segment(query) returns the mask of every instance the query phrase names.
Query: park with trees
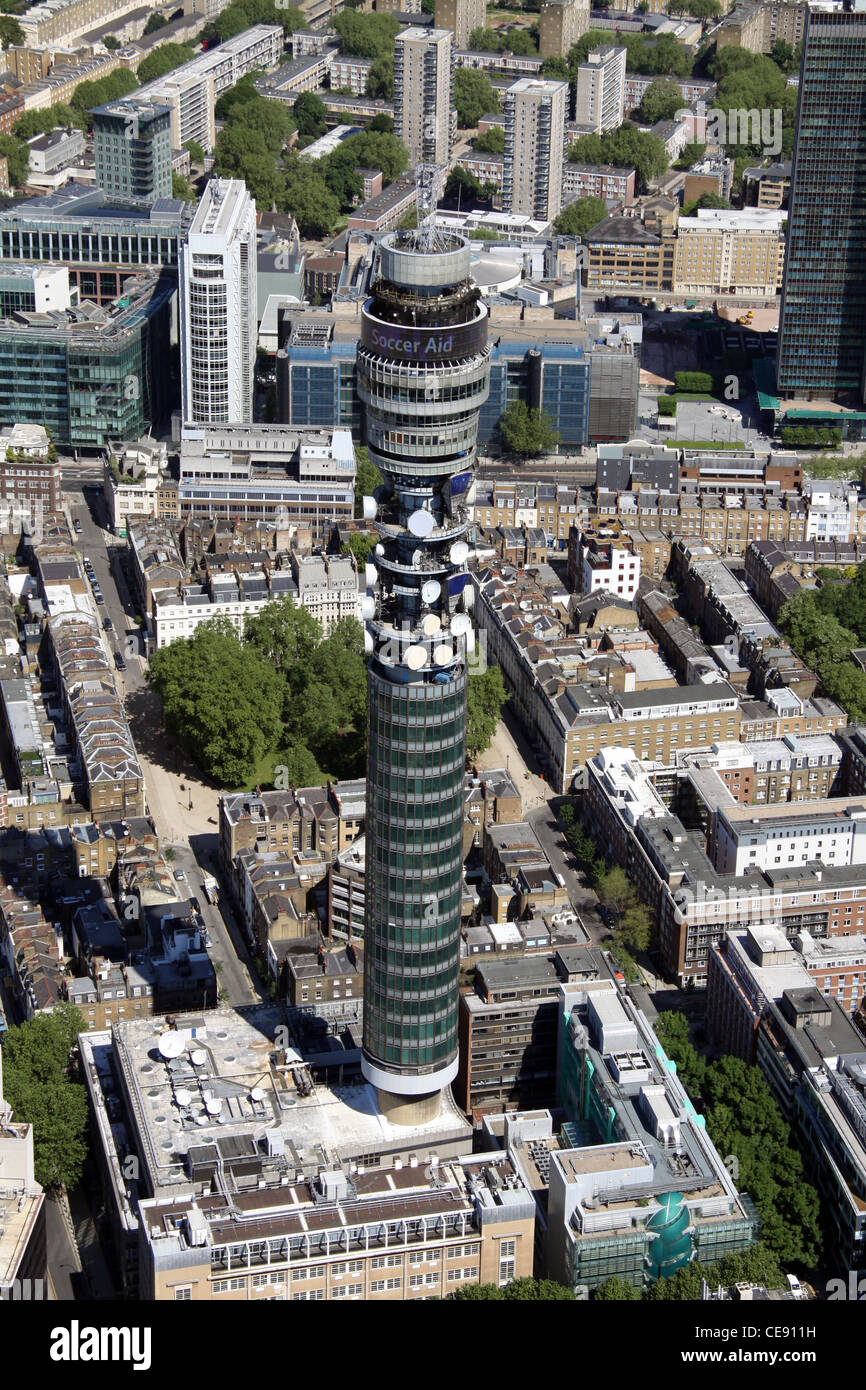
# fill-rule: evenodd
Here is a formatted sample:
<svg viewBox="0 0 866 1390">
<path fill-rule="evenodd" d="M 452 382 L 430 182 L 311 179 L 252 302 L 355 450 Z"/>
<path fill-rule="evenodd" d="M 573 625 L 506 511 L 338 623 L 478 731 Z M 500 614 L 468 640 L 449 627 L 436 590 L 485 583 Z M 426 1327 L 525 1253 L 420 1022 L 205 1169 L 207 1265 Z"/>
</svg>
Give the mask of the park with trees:
<svg viewBox="0 0 866 1390">
<path fill-rule="evenodd" d="M 853 660 L 852 649 L 866 645 L 866 562 L 847 573 L 821 567 L 815 572 L 820 587 L 800 590 L 779 610 L 778 625 L 794 650 L 819 677 L 824 693 L 843 708 L 851 720 L 859 722 L 866 719 L 866 672 Z"/>
</svg>

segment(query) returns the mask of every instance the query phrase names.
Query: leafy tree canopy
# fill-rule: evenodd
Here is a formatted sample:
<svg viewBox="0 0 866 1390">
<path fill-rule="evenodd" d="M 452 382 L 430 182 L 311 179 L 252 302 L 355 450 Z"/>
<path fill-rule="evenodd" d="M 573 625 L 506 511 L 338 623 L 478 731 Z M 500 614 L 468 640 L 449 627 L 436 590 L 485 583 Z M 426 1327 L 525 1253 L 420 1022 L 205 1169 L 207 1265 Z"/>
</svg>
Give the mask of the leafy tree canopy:
<svg viewBox="0 0 866 1390">
<path fill-rule="evenodd" d="M 473 758 L 489 747 L 506 701 L 509 697 L 506 691 L 501 671 L 498 667 L 488 667 L 482 672 L 472 672 L 469 677 L 467 691 L 467 727 L 466 742 L 468 755 Z"/>
<path fill-rule="evenodd" d="M 76 1040 L 84 1025 L 83 1017 L 74 1006 L 62 1001 L 51 1013 L 39 1013 L 26 1023 L 8 1029 L 3 1042 L 4 1093 L 16 1120 L 33 1125 L 36 1180 L 49 1189 L 75 1186 L 80 1179 L 88 1148 L 86 1140 L 88 1109 L 85 1087 L 74 1076 Z"/>
<path fill-rule="evenodd" d="M 489 113 L 497 113 L 500 109 L 499 97 L 486 74 L 472 69 L 458 68 L 454 76 L 454 103 L 458 119 L 458 125 L 463 129 L 476 127 L 482 116 Z"/>
<path fill-rule="evenodd" d="M 499 427 L 504 444 L 510 452 L 530 456 L 554 452 L 560 438 L 549 417 L 544 411 L 530 408 L 520 401 L 514 403 L 500 416 Z"/>
<path fill-rule="evenodd" d="M 282 688 L 273 664 L 258 656 L 256 650 L 245 648 L 227 620 L 216 619 L 199 627 L 193 637 L 160 649 L 153 655 L 147 678 L 162 698 L 166 728 L 177 737 L 203 771 L 221 785 L 231 787 L 245 784 L 266 752 L 277 744 L 281 730 Z"/>
<path fill-rule="evenodd" d="M 502 126 L 492 126 L 474 138 L 473 143 L 473 148 L 480 153 L 504 154 L 505 146 L 505 132 Z"/>
<path fill-rule="evenodd" d="M 168 43 L 160 46 L 142 61 L 138 69 L 138 81 L 142 84 L 155 80 L 191 60 L 195 55 L 194 49 L 188 44 Z"/>
<path fill-rule="evenodd" d="M 600 135 L 587 135 L 579 138 L 569 149 L 568 157 L 570 161 L 590 165 L 610 164 L 620 168 L 634 167 L 639 181 L 644 186 L 668 168 L 668 157 L 663 142 L 657 137 L 642 131 L 632 124 L 626 123 L 616 130 Z"/>
<path fill-rule="evenodd" d="M 607 206 L 601 198 L 592 196 L 581 198 L 567 205 L 558 215 L 554 222 L 554 231 L 565 235 L 582 236 L 592 228 L 596 226 L 608 216 Z"/>
<path fill-rule="evenodd" d="M 346 54 L 375 59 L 382 57 L 393 56 L 394 39 L 402 26 L 393 14 L 360 13 L 355 10 L 345 10 L 335 16 L 332 23 L 340 37 L 342 51 Z"/>
</svg>

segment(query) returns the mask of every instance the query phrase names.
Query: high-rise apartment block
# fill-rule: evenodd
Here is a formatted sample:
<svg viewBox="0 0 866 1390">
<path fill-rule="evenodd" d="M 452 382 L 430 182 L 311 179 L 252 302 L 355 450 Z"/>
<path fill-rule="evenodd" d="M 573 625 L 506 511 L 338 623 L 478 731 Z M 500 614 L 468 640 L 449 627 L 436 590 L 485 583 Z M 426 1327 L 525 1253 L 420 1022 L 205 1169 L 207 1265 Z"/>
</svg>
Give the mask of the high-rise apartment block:
<svg viewBox="0 0 866 1390">
<path fill-rule="evenodd" d="M 474 29 L 486 27 L 486 0 L 436 0 L 434 17 L 436 28 L 440 30 L 452 30 L 454 48 L 465 49 L 469 47 L 469 36 Z"/>
<path fill-rule="evenodd" d="M 471 277 L 469 243 L 454 234 L 423 232 L 386 235 L 380 246 L 380 274 L 362 314 L 357 386 L 367 411 L 367 445 L 386 482 L 380 503 L 365 498 L 365 512 L 377 516 L 379 589 L 368 630 L 369 665 L 363 1074 L 378 1091 L 381 1113 L 396 1124 L 423 1124 L 439 1115 L 443 1093 L 457 1073 L 466 696 L 472 625 L 462 601 L 469 583 L 466 494 L 472 482 L 479 408 L 487 396 L 489 375 L 488 312 Z"/>
<path fill-rule="evenodd" d="M 567 58 L 570 49 L 590 27 L 590 0 L 542 0 L 539 21 L 539 50 L 541 58 L 554 57 Z"/>
<path fill-rule="evenodd" d="M 199 424 L 230 423 L 247 424 L 252 422 L 253 378 L 256 347 L 256 228 L 255 205 L 241 180 L 211 180 L 198 207 L 181 252 L 181 345 L 182 409 L 184 422 Z"/>
<path fill-rule="evenodd" d="M 180 149 L 190 140 L 196 140 L 206 152 L 211 150 L 216 138 L 214 109 L 216 100 L 243 76 L 252 71 L 261 71 L 274 66 L 282 56 L 285 35 L 281 25 L 260 24 L 249 28 L 140 88 L 136 94 L 137 99 L 170 106 L 173 148 Z"/>
<path fill-rule="evenodd" d="M 567 108 L 569 86 L 567 82 L 522 78 L 511 85 L 504 94 L 505 136 L 505 162 L 503 174 L 503 207 L 506 212 L 524 214 L 547 223 L 556 217 L 562 205 L 562 176 Z"/>
<path fill-rule="evenodd" d="M 425 162 L 443 164 L 449 162 L 456 124 L 456 115 L 453 105 L 453 35 L 448 29 L 411 27 L 396 36 L 394 48 L 395 86 L 394 105 L 394 126 L 397 137 L 407 147 L 412 163 Z"/>
<path fill-rule="evenodd" d="M 824 400 L 851 391 L 864 400 L 864 354 L 866 350 L 866 129 L 862 117 L 866 91 L 866 12 L 837 8 L 809 8 L 804 36 L 789 212 L 787 259 L 781 309 L 777 378 L 780 397 Z"/>
<path fill-rule="evenodd" d="M 591 127 L 598 134 L 618 128 L 624 120 L 624 97 L 627 53 L 625 48 L 609 46 L 589 53 L 586 62 L 580 65 L 577 71 L 576 90 L 576 120 L 580 125 Z"/>
<path fill-rule="evenodd" d="M 171 112 L 169 107 L 139 102 L 133 99 L 116 102 L 93 110 L 93 149 L 97 185 L 113 196 L 141 198 L 150 201 L 172 197 L 171 132 Z"/>
</svg>

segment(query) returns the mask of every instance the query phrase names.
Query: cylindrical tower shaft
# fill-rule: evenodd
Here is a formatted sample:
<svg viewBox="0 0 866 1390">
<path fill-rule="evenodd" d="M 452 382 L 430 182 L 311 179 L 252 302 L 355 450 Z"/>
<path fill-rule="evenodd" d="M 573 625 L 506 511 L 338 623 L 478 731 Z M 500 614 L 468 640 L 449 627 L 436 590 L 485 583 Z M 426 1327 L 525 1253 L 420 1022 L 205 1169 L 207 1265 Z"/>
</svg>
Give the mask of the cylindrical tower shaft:
<svg viewBox="0 0 866 1390">
<path fill-rule="evenodd" d="M 441 1092 L 456 1075 L 467 660 L 472 625 L 462 608 L 466 582 L 466 501 L 473 475 L 478 414 L 488 392 L 487 313 L 470 278 L 470 247 L 459 237 L 421 232 L 387 236 L 380 246 L 380 276 L 363 312 L 358 359 L 359 392 L 366 405 L 368 447 L 385 480 L 377 511 L 379 589 L 370 634 L 363 1072 L 379 1090 L 382 1109 L 395 1122 L 418 1123 L 436 1113 Z"/>
</svg>

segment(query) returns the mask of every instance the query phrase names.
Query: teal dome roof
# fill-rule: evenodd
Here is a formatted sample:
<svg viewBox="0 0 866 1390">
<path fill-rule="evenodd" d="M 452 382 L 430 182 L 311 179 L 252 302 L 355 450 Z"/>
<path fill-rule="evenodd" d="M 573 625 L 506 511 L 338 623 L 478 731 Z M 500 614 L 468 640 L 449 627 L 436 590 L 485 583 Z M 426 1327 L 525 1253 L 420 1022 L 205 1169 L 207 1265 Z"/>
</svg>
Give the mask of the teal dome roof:
<svg viewBox="0 0 866 1390">
<path fill-rule="evenodd" d="M 692 1252 L 691 1238 L 689 1232 L 690 1218 L 683 1194 L 676 1192 L 662 1194 L 658 1199 L 660 1209 L 648 1220 L 647 1229 L 656 1236 L 650 1247 L 649 1256 L 650 1271 L 654 1278 L 669 1277 L 690 1260 Z"/>
</svg>

